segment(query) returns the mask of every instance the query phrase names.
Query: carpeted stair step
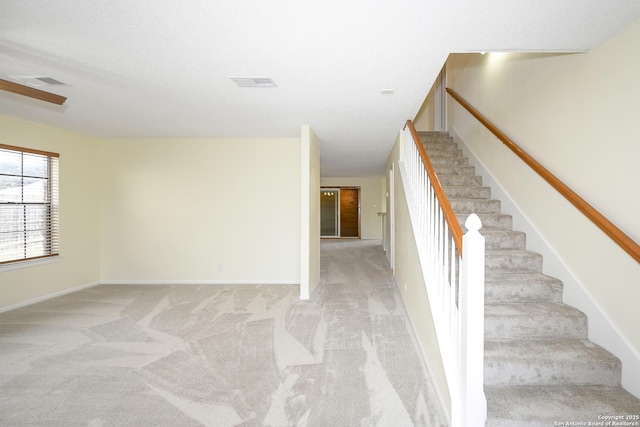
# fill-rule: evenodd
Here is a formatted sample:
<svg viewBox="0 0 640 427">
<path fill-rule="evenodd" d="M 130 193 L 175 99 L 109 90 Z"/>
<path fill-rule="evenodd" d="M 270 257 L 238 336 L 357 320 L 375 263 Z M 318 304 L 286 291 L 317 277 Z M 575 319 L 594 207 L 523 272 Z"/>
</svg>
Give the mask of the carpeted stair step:
<svg viewBox="0 0 640 427">
<path fill-rule="evenodd" d="M 457 144 L 453 142 L 453 139 L 448 140 L 444 139 L 438 139 L 440 140 L 428 141 L 422 141 L 422 145 L 429 155 L 429 157 L 437 157 L 436 150 L 460 150 L 459 153 L 460 157 L 462 157 L 463 153 L 460 149 Z"/>
<path fill-rule="evenodd" d="M 439 146 L 431 148 L 428 151 L 429 156 L 438 157 L 443 157 L 458 158 L 462 156 L 462 150 L 458 149 L 456 145 L 451 145 L 451 147 L 443 145 L 439 145 Z"/>
<path fill-rule="evenodd" d="M 487 249 L 485 252 L 485 271 L 488 273 L 505 273 L 509 272 L 516 273 L 541 273 L 542 269 L 543 259 L 541 255 L 537 253 L 525 250 L 509 249 Z"/>
<path fill-rule="evenodd" d="M 448 150 L 457 152 L 462 157 L 462 152 L 456 144 L 451 140 L 440 140 L 436 141 L 428 141 L 423 143 L 424 148 L 425 148 L 432 158 L 435 154 L 432 155 L 431 152 L 433 150 Z"/>
<path fill-rule="evenodd" d="M 422 138 L 423 137 L 444 136 L 442 137 L 453 138 L 450 136 L 448 131 L 432 130 L 419 130 L 421 131 L 417 131 L 418 135 Z"/>
<path fill-rule="evenodd" d="M 485 239 L 485 248 L 488 250 L 507 250 L 509 249 L 526 250 L 526 233 L 511 230 L 511 217 L 505 216 L 500 216 L 492 219 L 497 222 L 491 226 L 492 222 L 489 218 L 484 218 L 488 220 L 483 223 L 483 227 L 479 230 Z M 467 232 L 464 222 L 467 216 L 457 216 L 462 229 L 463 233 Z M 484 224 L 491 224 L 486 227 Z"/>
<path fill-rule="evenodd" d="M 449 143 L 453 144 L 453 137 L 449 136 L 447 132 L 418 132 L 422 142 L 425 143 Z"/>
<path fill-rule="evenodd" d="M 468 158 L 464 157 L 438 157 L 430 156 L 430 161 L 433 166 L 440 166 L 461 167 L 468 166 Z"/>
<path fill-rule="evenodd" d="M 488 230 L 512 230 L 513 227 L 512 218 L 510 215 L 502 214 L 481 214 L 477 214 L 481 221 L 482 225 L 481 230 L 485 231 Z M 469 215 L 468 213 L 462 214 L 455 213 L 459 223 L 463 228 L 466 220 Z"/>
<path fill-rule="evenodd" d="M 616 357 L 591 341 L 579 339 L 549 340 L 525 340 L 491 341 L 485 341 L 484 383 L 488 386 L 503 385 L 596 385 L 619 386 L 621 375 L 621 363 Z"/>
<path fill-rule="evenodd" d="M 566 338 L 587 339 L 587 317 L 577 309 L 561 303 L 542 302 L 540 303 L 517 303 L 485 304 L 485 340 L 510 339 L 561 339 Z"/>
<path fill-rule="evenodd" d="M 490 386 L 485 388 L 488 405 L 487 422 L 486 427 L 547 427 L 569 422 L 585 423 L 573 425 L 586 425 L 590 422 L 594 423 L 603 422 L 602 416 L 640 414 L 640 401 L 620 387 L 600 386 L 578 386 L 563 385 L 559 386 L 519 386 L 502 387 Z M 618 419 L 619 422 L 628 420 Z"/>
<path fill-rule="evenodd" d="M 442 186 L 467 185 L 477 185 L 482 186 L 482 177 L 473 175 L 465 175 L 453 174 L 449 175 L 437 173 L 438 178 Z"/>
<path fill-rule="evenodd" d="M 522 274 L 512 273 L 487 273 L 485 276 L 485 304 L 510 303 L 545 302 L 561 303 L 563 286 L 561 281 L 552 277 L 537 273 Z"/>
<path fill-rule="evenodd" d="M 478 214 L 491 213 L 500 214 L 500 201 L 492 199 L 450 199 L 451 206 L 455 214 L 469 214 L 474 213 Z"/>
<path fill-rule="evenodd" d="M 517 249 L 524 250 L 526 247 L 526 234 L 522 232 L 507 230 L 481 229 L 480 232 L 485 238 L 485 245 L 486 249 L 496 250 L 503 249 Z"/>
<path fill-rule="evenodd" d="M 485 187 L 474 185 L 472 186 L 443 186 L 445 193 L 449 199 L 468 198 L 485 199 L 489 199 L 491 196 L 491 190 L 489 187 Z"/>
<path fill-rule="evenodd" d="M 438 176 L 443 175 L 464 175 L 475 176 L 475 167 L 471 166 L 459 166 L 437 165 L 439 166 L 434 165 L 434 168 Z"/>
</svg>

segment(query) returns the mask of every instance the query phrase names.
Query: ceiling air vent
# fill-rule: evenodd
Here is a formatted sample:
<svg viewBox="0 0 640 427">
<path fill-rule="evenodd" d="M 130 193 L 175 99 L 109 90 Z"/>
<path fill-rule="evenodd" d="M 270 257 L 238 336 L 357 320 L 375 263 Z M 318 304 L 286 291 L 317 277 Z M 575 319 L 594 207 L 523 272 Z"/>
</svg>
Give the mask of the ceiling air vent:
<svg viewBox="0 0 640 427">
<path fill-rule="evenodd" d="M 35 79 L 40 81 L 48 85 L 65 85 L 65 83 L 59 81 L 51 77 L 35 77 Z"/>
<path fill-rule="evenodd" d="M 24 84 L 37 87 L 59 85 L 67 85 L 62 82 L 51 77 L 45 76 L 10 76 L 14 79 Z"/>
<path fill-rule="evenodd" d="M 261 77 L 230 77 L 233 82 L 240 87 L 255 88 L 259 88 L 278 87 L 275 83 L 271 78 Z"/>
</svg>

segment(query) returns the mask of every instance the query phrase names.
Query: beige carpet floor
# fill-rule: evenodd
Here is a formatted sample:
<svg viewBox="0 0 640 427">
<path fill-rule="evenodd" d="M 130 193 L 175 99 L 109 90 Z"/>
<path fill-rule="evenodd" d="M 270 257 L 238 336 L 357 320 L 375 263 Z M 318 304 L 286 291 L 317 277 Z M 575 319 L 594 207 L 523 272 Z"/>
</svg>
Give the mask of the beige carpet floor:
<svg viewBox="0 0 640 427">
<path fill-rule="evenodd" d="M 283 285 L 245 286 L 158 286 L 102 285 L 0 314 L 0 426 L 411 426 L 440 426 L 445 424 L 379 241 L 347 241 L 322 241 L 322 281 L 308 302 L 298 300 L 298 286 Z"/>
</svg>

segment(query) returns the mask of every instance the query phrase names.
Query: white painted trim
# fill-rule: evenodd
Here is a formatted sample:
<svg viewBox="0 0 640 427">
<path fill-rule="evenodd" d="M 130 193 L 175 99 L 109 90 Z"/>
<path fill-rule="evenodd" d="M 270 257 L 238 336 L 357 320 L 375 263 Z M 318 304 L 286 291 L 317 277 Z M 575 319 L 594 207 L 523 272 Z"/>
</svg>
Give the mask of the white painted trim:
<svg viewBox="0 0 640 427">
<path fill-rule="evenodd" d="M 299 281 L 286 280 L 278 281 L 237 280 L 104 280 L 99 283 L 101 285 L 179 285 L 212 285 L 216 286 L 233 285 L 300 285 Z"/>
<path fill-rule="evenodd" d="M 442 131 L 446 130 L 447 121 L 446 86 L 446 62 L 445 64 L 437 77 L 435 83 L 435 131 Z"/>
<path fill-rule="evenodd" d="M 55 263 L 60 262 L 62 258 L 58 255 L 44 258 L 40 258 L 31 260 L 18 261 L 6 264 L 0 265 L 0 273 L 2 272 L 33 267 Z"/>
<path fill-rule="evenodd" d="M 337 234 L 333 235 L 320 235 L 321 239 L 329 239 L 333 238 L 337 239 L 341 238 L 341 228 L 340 230 L 341 222 L 341 208 L 340 204 L 341 196 L 341 187 L 323 187 L 320 189 L 320 193 L 327 192 L 335 192 L 337 200 L 335 211 L 336 229 Z"/>
<path fill-rule="evenodd" d="M 389 234 L 389 261 L 391 269 L 395 272 L 396 268 L 396 236 L 395 227 L 396 223 L 395 216 L 395 200 L 396 196 L 395 191 L 395 177 L 396 163 L 393 162 L 389 171 Z"/>
<path fill-rule="evenodd" d="M 0 307 L 0 313 L 9 311 L 27 306 L 48 300 L 54 298 L 66 295 L 75 292 L 94 287 L 100 284 L 99 282 L 91 282 L 93 283 L 86 284 L 56 292 L 32 299 L 18 303 L 13 305 L 4 307 Z"/>
<path fill-rule="evenodd" d="M 105 281 L 99 281 L 63 290 L 25 301 L 10 306 L 0 307 L 0 313 L 13 310 L 44 301 L 100 285 L 147 285 L 151 286 L 156 285 L 211 285 L 218 286 L 229 285 L 233 286 L 248 285 L 252 286 L 261 285 L 290 285 L 297 286 L 301 283 L 297 281 L 286 280 L 280 281 L 233 280 L 232 281 L 212 280 L 107 280 Z"/>
<path fill-rule="evenodd" d="M 454 140 L 463 151 L 463 155 L 469 158 L 469 164 L 476 167 L 476 173 L 482 176 L 484 185 L 491 187 L 493 197 L 500 199 L 503 212 L 513 217 L 514 228 L 526 233 L 527 247 L 544 256 L 544 273 L 562 281 L 564 285 L 563 298 L 564 302 L 584 312 L 588 318 L 588 335 L 590 340 L 604 348 L 620 359 L 622 363 L 622 385 L 628 391 L 640 399 L 640 356 L 615 326 L 602 308 L 572 271 L 570 267 L 564 263 L 559 255 L 531 222 L 527 216 L 516 204 L 494 177 L 476 157 L 472 150 L 467 146 L 454 129 L 450 127 L 449 132 Z"/>
</svg>

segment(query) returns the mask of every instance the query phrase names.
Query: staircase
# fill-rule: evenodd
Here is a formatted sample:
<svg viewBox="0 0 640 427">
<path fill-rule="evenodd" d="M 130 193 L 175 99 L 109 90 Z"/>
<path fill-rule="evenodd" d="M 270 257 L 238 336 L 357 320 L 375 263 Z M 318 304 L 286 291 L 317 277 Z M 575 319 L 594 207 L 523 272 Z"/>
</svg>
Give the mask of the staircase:
<svg viewBox="0 0 640 427">
<path fill-rule="evenodd" d="M 468 214 L 475 212 L 481 218 L 486 245 L 485 282 L 485 388 L 488 404 L 487 426 L 529 426 L 586 425 L 590 422 L 605 421 L 598 416 L 617 415 L 640 415 L 640 401 L 621 387 L 621 365 L 619 359 L 587 339 L 587 318 L 582 312 L 562 303 L 562 284 L 559 280 L 542 274 L 542 256 L 526 250 L 525 234 L 512 229 L 512 217 L 501 213 L 500 201 L 491 199 L 491 189 L 482 186 L 482 177 L 474 175 L 475 171 L 447 133 L 438 132 L 418 132 L 460 224 L 463 225 Z M 584 424 L 568 424 L 568 422 L 584 422 Z"/>
</svg>

